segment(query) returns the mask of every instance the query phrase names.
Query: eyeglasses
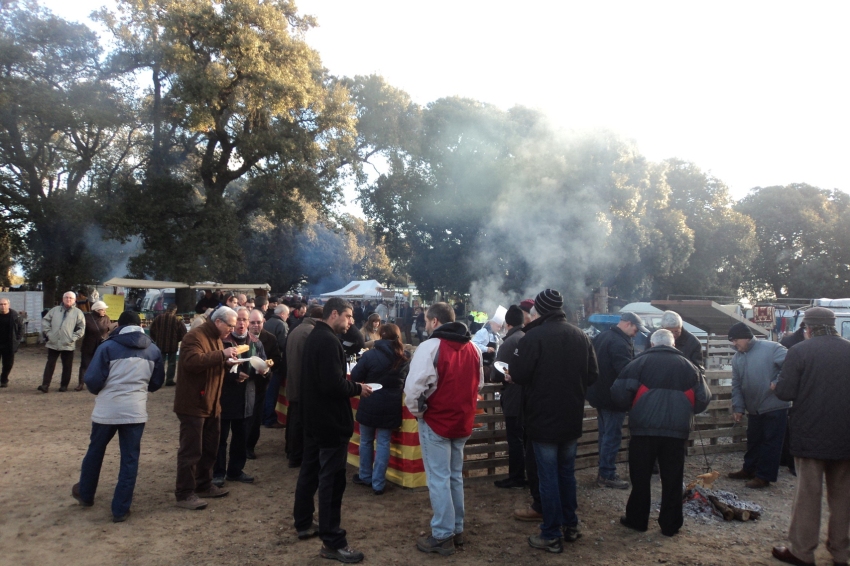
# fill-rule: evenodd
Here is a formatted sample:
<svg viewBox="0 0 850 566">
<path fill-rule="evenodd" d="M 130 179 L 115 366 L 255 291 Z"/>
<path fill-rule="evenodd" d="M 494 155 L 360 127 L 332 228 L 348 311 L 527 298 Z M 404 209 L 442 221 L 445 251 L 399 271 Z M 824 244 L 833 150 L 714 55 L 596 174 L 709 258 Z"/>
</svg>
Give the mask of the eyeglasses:
<svg viewBox="0 0 850 566">
<path fill-rule="evenodd" d="M 262 325 L 263 323 L 263 321 L 250 321 L 249 324 L 254 325 Z"/>
<path fill-rule="evenodd" d="M 231 325 L 227 323 L 224 320 L 220 319 L 219 319 L 215 321 L 218 322 L 219 322 L 225 325 L 228 329 L 232 330 L 235 329 L 235 325 Z"/>
</svg>

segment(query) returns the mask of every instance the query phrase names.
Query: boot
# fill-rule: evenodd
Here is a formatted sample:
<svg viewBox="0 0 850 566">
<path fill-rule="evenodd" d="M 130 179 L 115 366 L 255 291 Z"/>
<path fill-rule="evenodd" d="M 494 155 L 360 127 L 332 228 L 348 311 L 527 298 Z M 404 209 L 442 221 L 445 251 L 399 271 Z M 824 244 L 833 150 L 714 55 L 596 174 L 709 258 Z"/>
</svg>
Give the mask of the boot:
<svg viewBox="0 0 850 566">
<path fill-rule="evenodd" d="M 85 385 L 82 379 L 83 378 L 81 378 L 77 387 L 74 388 L 74 391 L 82 391 L 85 387 Z"/>
</svg>

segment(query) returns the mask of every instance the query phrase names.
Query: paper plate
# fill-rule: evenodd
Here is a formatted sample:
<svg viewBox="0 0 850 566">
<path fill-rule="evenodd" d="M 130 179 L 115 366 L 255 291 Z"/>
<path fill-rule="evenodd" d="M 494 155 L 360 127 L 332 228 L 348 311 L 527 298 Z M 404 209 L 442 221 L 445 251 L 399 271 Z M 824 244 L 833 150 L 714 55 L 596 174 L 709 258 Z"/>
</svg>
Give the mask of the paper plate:
<svg viewBox="0 0 850 566">
<path fill-rule="evenodd" d="M 382 385 L 378 383 L 369 383 L 365 384 L 368 385 L 372 390 L 374 392 L 378 390 L 382 389 Z"/>
<path fill-rule="evenodd" d="M 496 361 L 498 362 L 494 362 L 493 367 L 498 371 L 504 374 L 508 371 L 509 366 L 506 362 Z"/>
<path fill-rule="evenodd" d="M 267 362 L 258 356 L 252 356 L 249 360 L 250 364 L 255 370 L 259 372 L 264 371 L 268 368 Z"/>
</svg>

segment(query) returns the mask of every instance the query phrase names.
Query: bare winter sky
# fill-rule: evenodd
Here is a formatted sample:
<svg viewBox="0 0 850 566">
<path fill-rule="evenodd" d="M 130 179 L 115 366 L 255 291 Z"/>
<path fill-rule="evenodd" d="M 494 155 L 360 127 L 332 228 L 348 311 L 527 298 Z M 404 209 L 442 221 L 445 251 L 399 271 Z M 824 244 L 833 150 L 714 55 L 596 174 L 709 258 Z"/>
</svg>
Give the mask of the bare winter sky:
<svg viewBox="0 0 850 566">
<path fill-rule="evenodd" d="M 335 75 L 380 74 L 422 105 L 444 96 L 465 96 L 506 108 L 519 104 L 544 110 L 556 124 L 568 129 L 605 127 L 636 141 L 643 154 L 653 161 L 675 156 L 693 162 L 726 182 L 737 199 L 754 187 L 799 182 L 850 191 L 850 167 L 845 166 L 850 149 L 850 78 L 850 38 L 845 29 L 850 9 L 848 2 L 632 1 L 560 2 L 529 0 L 523 2 L 455 0 L 299 0 L 300 11 L 317 16 L 319 27 L 308 33 L 307 40 L 319 52 L 326 67 Z M 85 16 L 107 0 L 48 0 L 41 3 L 65 18 L 86 21 Z"/>
</svg>

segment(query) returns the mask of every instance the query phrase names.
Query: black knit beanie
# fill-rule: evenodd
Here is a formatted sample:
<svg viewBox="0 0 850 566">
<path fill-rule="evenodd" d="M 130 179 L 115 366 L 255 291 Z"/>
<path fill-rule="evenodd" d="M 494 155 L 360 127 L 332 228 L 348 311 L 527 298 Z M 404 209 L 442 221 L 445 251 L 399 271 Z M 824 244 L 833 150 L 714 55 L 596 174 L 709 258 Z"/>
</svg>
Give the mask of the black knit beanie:
<svg viewBox="0 0 850 566">
<path fill-rule="evenodd" d="M 558 291 L 551 289 L 546 289 L 537 295 L 534 302 L 535 308 L 538 314 L 542 316 L 554 310 L 561 309 L 563 306 L 563 297 Z"/>
<path fill-rule="evenodd" d="M 118 322 L 118 326 L 140 326 L 141 322 L 139 315 L 135 311 L 123 311 L 119 317 Z"/>
<path fill-rule="evenodd" d="M 505 322 L 509 325 L 513 327 L 522 326 L 524 320 L 523 313 L 519 306 L 515 305 L 511 305 L 508 309 L 505 315 Z"/>
<path fill-rule="evenodd" d="M 737 339 L 752 339 L 754 336 L 752 332 L 748 326 L 742 322 L 740 322 L 735 324 L 729 329 L 728 334 L 728 339 L 731 341 Z"/>
</svg>

